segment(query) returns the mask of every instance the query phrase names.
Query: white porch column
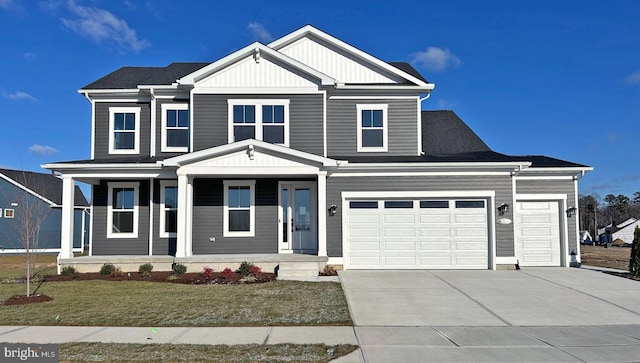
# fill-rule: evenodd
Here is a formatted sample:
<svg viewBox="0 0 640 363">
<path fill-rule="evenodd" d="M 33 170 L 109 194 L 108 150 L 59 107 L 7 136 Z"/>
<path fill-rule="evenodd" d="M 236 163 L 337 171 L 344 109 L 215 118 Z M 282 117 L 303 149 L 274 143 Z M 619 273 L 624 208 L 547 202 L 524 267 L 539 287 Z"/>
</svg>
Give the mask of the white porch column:
<svg viewBox="0 0 640 363">
<path fill-rule="evenodd" d="M 63 176 L 62 179 L 63 183 L 62 200 L 61 237 L 61 248 L 58 257 L 59 259 L 64 258 L 73 258 L 74 210 L 74 204 L 75 186 L 73 178 L 69 176 Z"/>
<path fill-rule="evenodd" d="M 178 200 L 177 223 L 176 250 L 176 257 L 187 257 L 187 204 L 188 194 L 187 196 L 188 176 L 178 173 Z"/>
<path fill-rule="evenodd" d="M 193 255 L 192 241 L 193 219 L 193 177 L 187 177 L 186 194 L 185 212 L 186 214 L 185 230 L 186 238 L 186 257 Z"/>
<path fill-rule="evenodd" d="M 326 221 L 327 213 L 326 198 L 326 187 L 327 171 L 320 171 L 317 176 L 318 180 L 317 182 L 318 198 L 318 256 L 327 256 Z"/>
</svg>

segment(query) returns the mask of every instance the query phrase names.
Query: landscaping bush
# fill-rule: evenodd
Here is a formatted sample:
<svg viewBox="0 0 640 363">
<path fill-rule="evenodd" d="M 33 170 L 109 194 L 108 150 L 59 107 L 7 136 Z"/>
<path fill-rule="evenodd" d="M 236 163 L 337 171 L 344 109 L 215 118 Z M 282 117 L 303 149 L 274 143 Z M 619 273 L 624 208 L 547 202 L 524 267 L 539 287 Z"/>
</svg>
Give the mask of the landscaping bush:
<svg viewBox="0 0 640 363">
<path fill-rule="evenodd" d="M 66 276 L 78 277 L 78 272 L 76 268 L 72 266 L 64 266 L 61 271 L 61 275 Z"/>
<path fill-rule="evenodd" d="M 138 271 L 143 277 L 150 277 L 153 273 L 153 265 L 150 263 L 147 263 L 140 265 Z"/>
<path fill-rule="evenodd" d="M 326 276 L 337 276 L 337 272 L 333 266 L 329 265 L 325 265 L 321 273 L 321 275 Z"/>
<path fill-rule="evenodd" d="M 187 268 L 184 264 L 174 263 L 172 266 L 172 270 L 174 274 L 179 275 L 185 274 L 187 270 Z"/>
<path fill-rule="evenodd" d="M 248 276 L 252 267 L 255 267 L 255 265 L 246 261 L 243 261 L 236 272 L 244 276 Z"/>
<path fill-rule="evenodd" d="M 250 275 L 258 277 L 262 272 L 260 267 L 256 266 L 252 266 L 249 271 L 249 273 Z"/>
<path fill-rule="evenodd" d="M 121 268 L 122 267 L 116 266 L 111 274 L 111 276 L 120 277 L 124 275 L 124 273 Z"/>
<path fill-rule="evenodd" d="M 103 275 L 109 275 L 113 274 L 116 269 L 116 267 L 112 264 L 108 264 L 104 263 L 100 269 L 100 274 Z"/>
<path fill-rule="evenodd" d="M 234 271 L 229 268 L 225 268 L 221 273 L 221 277 L 224 277 L 222 278 L 227 279 L 233 276 L 234 275 Z"/>
<path fill-rule="evenodd" d="M 640 227 L 636 227 L 634 233 L 634 238 L 632 244 L 630 259 L 629 268 L 630 274 L 635 277 L 640 276 Z"/>
<path fill-rule="evenodd" d="M 206 279 L 210 279 L 213 275 L 213 271 L 215 271 L 211 268 L 206 266 L 204 267 L 203 268 L 203 272 L 202 270 L 201 276 Z"/>
</svg>

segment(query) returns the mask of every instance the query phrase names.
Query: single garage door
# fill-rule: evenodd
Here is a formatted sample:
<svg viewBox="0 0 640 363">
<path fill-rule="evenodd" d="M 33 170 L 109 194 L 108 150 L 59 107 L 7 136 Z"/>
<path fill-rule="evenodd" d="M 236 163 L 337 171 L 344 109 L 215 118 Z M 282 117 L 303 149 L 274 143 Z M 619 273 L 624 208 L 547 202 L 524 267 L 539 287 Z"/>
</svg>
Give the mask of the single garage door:
<svg viewBox="0 0 640 363">
<path fill-rule="evenodd" d="M 445 199 L 442 200 L 348 200 L 346 214 L 346 229 L 345 254 L 347 261 L 347 268 L 358 269 L 488 269 L 488 227 L 487 200 Z"/>
<path fill-rule="evenodd" d="M 515 220 L 516 253 L 520 266 L 561 266 L 560 229 L 559 201 L 519 201 L 516 203 Z"/>
</svg>

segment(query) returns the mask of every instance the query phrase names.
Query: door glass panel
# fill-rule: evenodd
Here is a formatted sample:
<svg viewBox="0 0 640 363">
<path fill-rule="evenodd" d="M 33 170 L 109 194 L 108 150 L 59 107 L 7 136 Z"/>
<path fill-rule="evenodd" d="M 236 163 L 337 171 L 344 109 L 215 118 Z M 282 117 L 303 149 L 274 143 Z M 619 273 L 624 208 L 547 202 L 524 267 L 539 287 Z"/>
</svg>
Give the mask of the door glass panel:
<svg viewBox="0 0 640 363">
<path fill-rule="evenodd" d="M 288 242 L 288 222 L 289 218 L 288 213 L 289 203 L 288 198 L 289 200 L 289 190 L 284 187 L 281 191 L 281 196 L 282 218 L 282 226 L 281 224 L 282 232 L 282 242 Z"/>
<path fill-rule="evenodd" d="M 295 189 L 295 209 L 294 213 L 295 231 L 311 231 L 311 213 L 310 206 L 311 208 L 310 190 L 307 188 L 303 188 L 299 189 Z"/>
</svg>

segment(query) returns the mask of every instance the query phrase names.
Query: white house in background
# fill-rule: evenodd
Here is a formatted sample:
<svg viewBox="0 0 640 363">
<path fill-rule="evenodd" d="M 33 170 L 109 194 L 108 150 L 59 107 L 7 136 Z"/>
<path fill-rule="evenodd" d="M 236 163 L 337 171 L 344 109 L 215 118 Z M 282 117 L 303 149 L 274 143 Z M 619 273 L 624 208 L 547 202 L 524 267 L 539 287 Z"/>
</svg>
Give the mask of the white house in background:
<svg viewBox="0 0 640 363">
<path fill-rule="evenodd" d="M 591 235 L 590 235 L 589 231 L 585 230 L 581 230 L 583 231 L 580 231 L 580 244 L 587 245 L 591 245 L 593 244 L 593 240 Z"/>
<path fill-rule="evenodd" d="M 633 222 L 625 224 L 624 226 L 618 228 L 612 234 L 612 241 L 615 241 L 617 239 L 623 240 L 627 244 L 631 244 L 633 241 L 635 228 L 640 226 L 640 221 L 634 220 Z"/>
</svg>

